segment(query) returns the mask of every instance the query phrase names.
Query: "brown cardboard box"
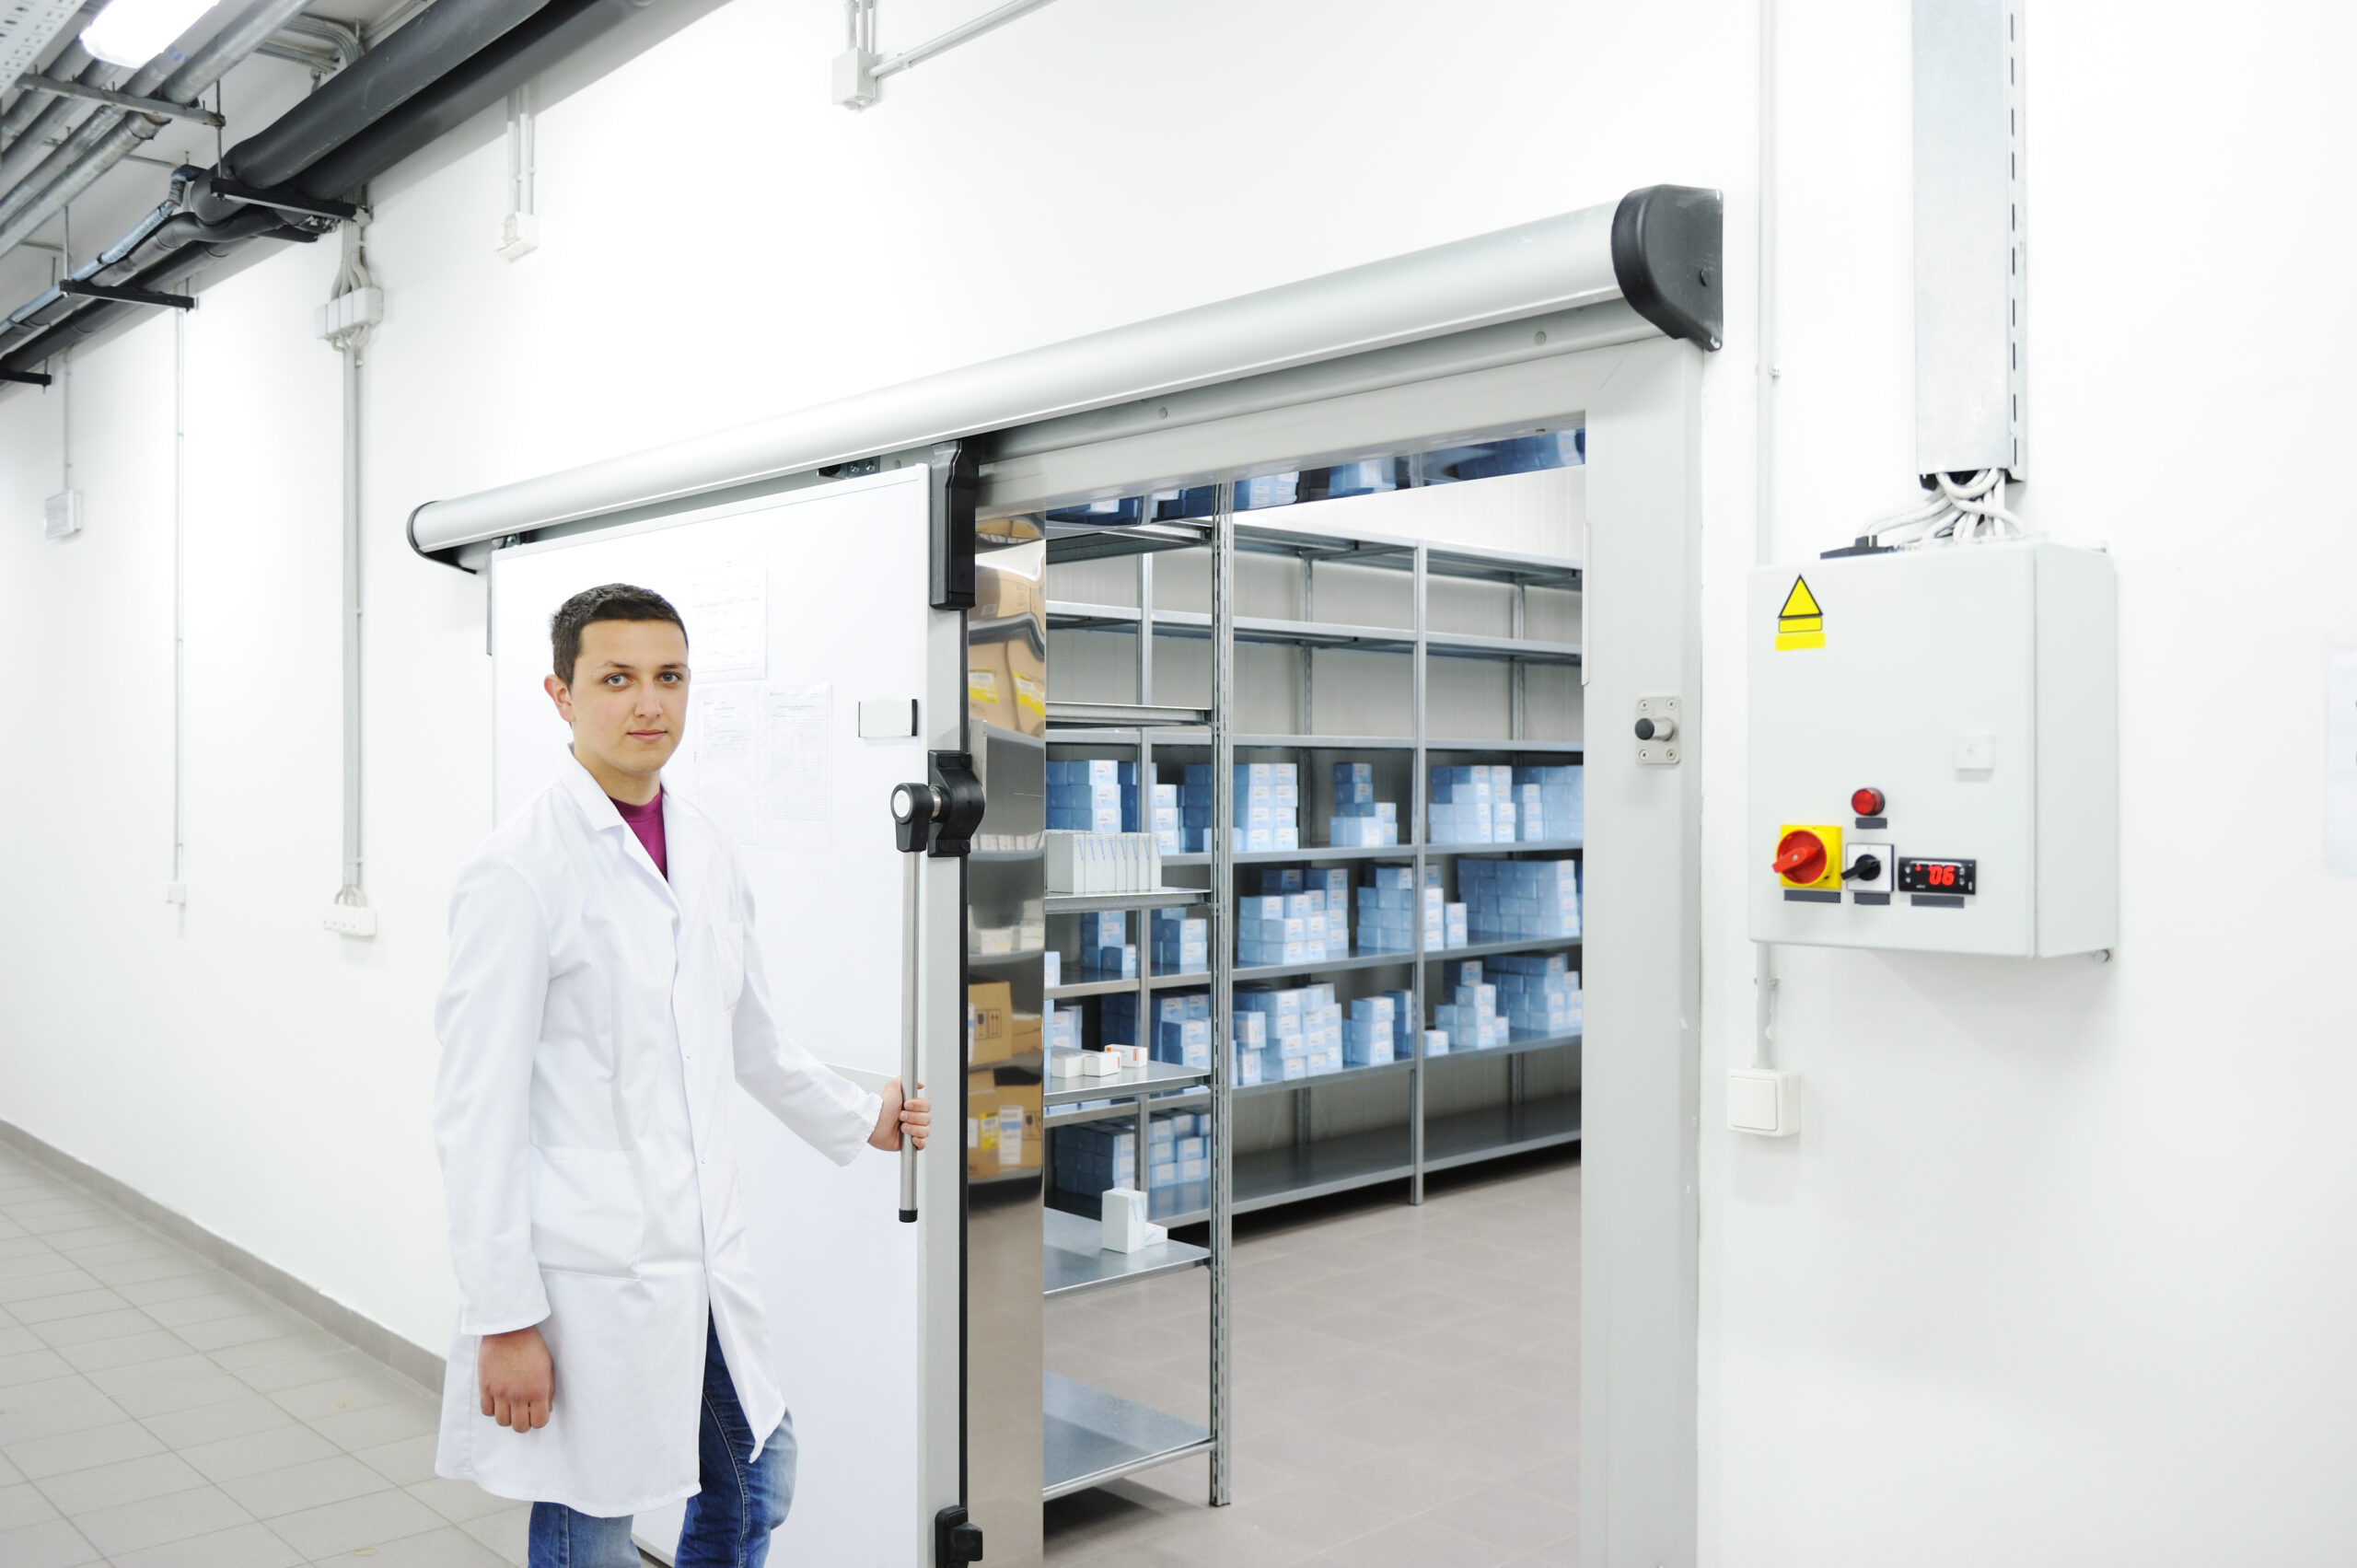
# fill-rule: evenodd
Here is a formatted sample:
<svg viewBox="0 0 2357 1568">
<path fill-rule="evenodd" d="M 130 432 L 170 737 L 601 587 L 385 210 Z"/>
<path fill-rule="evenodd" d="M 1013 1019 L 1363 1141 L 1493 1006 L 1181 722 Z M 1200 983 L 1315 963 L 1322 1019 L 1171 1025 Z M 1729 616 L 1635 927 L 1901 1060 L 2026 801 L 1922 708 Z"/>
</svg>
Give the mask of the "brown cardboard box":
<svg viewBox="0 0 2357 1568">
<path fill-rule="evenodd" d="M 1047 694 L 1045 663 L 1025 639 L 1014 639 L 970 645 L 968 651 L 968 693 L 970 718 L 1010 732 L 1039 738 L 1044 735 Z"/>
<path fill-rule="evenodd" d="M 969 1037 L 969 1064 L 974 1067 L 1003 1061 L 1014 1053 L 1013 1013 L 1009 982 L 970 982 L 968 1003 L 970 1017 Z"/>
<path fill-rule="evenodd" d="M 970 1075 L 966 1106 L 966 1144 L 968 1179 L 985 1180 L 1013 1171 L 1040 1169 L 1042 1163 L 1042 1086 L 1037 1082 L 977 1086 L 977 1081 L 991 1075 L 980 1074 Z"/>
</svg>

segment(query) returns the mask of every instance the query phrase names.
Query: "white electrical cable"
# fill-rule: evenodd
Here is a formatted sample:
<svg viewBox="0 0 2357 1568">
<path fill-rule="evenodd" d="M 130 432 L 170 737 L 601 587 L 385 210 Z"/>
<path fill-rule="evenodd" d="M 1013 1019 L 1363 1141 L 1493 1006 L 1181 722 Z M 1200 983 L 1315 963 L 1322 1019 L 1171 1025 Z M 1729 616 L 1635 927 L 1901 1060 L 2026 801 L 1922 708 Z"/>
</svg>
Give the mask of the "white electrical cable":
<svg viewBox="0 0 2357 1568">
<path fill-rule="evenodd" d="M 1903 549 L 2001 541 L 2036 537 L 2024 521 L 2005 506 L 2003 498 L 2004 470 L 1986 469 L 1959 483 L 1944 475 L 1936 476 L 1937 490 L 1925 499 L 1878 517 L 1860 537 L 1861 541 Z"/>
</svg>

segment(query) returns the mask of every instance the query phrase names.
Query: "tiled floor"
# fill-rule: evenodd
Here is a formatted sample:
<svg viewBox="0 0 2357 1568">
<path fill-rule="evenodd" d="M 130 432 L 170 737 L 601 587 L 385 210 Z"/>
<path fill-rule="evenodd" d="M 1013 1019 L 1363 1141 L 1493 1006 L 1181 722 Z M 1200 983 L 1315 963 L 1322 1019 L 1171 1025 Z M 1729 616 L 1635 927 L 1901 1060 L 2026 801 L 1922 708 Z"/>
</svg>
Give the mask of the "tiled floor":
<svg viewBox="0 0 2357 1568">
<path fill-rule="evenodd" d="M 1557 1157 L 1437 1178 L 1421 1209 L 1383 1191 L 1239 1221 L 1237 1265 L 1238 1484 L 1233 1507 L 1205 1507 L 1206 1462 L 1189 1460 L 1050 1505 L 1046 1529 L 1054 1568 L 1497 1568 L 1577 1561 L 1578 1165 Z M 0 1149 L 0 1564 L 7 1568 L 261 1568 L 364 1562 L 375 1568 L 470 1568 L 522 1562 L 526 1508 L 432 1476 L 435 1398 L 37 1165 Z M 1051 1369 L 1202 1420 L 1205 1293 L 1199 1271 L 1049 1304 Z"/>
<path fill-rule="evenodd" d="M 1401 1203 L 1395 1190 L 1246 1217 L 1237 1225 L 1236 1290 L 1237 1478 L 1233 1506 L 1206 1507 L 1207 1460 L 1184 1461 L 1050 1504 L 1046 1524 L 1052 1568 L 1497 1568 L 1577 1563 L 1579 1165 L 1555 1155 L 1435 1178 L 1421 1208 Z M 1049 1303 L 1049 1369 L 1200 1421 L 1203 1418 L 1205 1287 L 1197 1271 Z"/>
<path fill-rule="evenodd" d="M 368 1562 L 374 1568 L 492 1568 L 522 1562 L 527 1508 L 432 1476 L 435 1399 L 137 1223 L 9 1151 L 0 1150 L 0 1566 L 35 1568 L 108 1562 L 124 1568 L 280 1568 L 290 1564 Z"/>
</svg>

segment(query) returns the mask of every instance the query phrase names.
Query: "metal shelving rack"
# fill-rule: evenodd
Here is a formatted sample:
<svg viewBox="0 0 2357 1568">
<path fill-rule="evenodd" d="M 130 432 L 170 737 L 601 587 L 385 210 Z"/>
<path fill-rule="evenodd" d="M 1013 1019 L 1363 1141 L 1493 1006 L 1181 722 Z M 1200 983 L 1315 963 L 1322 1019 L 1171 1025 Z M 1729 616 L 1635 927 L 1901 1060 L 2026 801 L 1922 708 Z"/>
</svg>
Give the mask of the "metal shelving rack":
<svg viewBox="0 0 2357 1568">
<path fill-rule="evenodd" d="M 1197 539 L 1112 530 L 1051 540 L 1050 562 L 1135 554 L 1138 606 L 1048 601 L 1050 630 L 1132 631 L 1136 644 L 1138 704 L 1049 703 L 1048 745 L 1132 753 L 1142 783 L 1152 776 L 1157 750 L 1178 750 L 1213 764 L 1213 851 L 1163 854 L 1164 867 L 1206 869 L 1211 886 L 1169 896 L 1205 903 L 1210 916 L 1210 973 L 1155 974 L 1144 941 L 1136 980 L 1075 980 L 1045 992 L 1060 1003 L 1137 990 L 1142 1025 L 1150 1027 L 1154 992 L 1207 986 L 1212 993 L 1213 1070 L 1178 1082 L 1126 1085 L 1114 1104 L 1048 1116 L 1049 1128 L 1110 1117 L 1135 1118 L 1141 1175 L 1150 1153 L 1148 1121 L 1153 1110 L 1209 1109 L 1212 1130 L 1208 1206 L 1155 1216 L 1172 1227 L 1206 1224 L 1209 1246 L 1146 1255 L 1092 1254 L 1096 1221 L 1049 1209 L 1050 1295 L 1203 1266 L 1211 1279 L 1211 1424 L 1208 1429 L 1052 1376 L 1047 1388 L 1050 1498 L 1202 1451 L 1213 1455 L 1213 1503 L 1226 1503 L 1231 1491 L 1228 1256 L 1233 1214 L 1403 1179 L 1415 1203 L 1429 1172 L 1578 1141 L 1581 1132 L 1577 1092 L 1530 1100 L 1524 1096 L 1524 1063 L 1533 1052 L 1578 1048 L 1578 1031 L 1426 1059 L 1422 1036 L 1442 960 L 1580 948 L 1577 938 L 1483 943 L 1448 949 L 1412 948 L 1291 965 L 1237 967 L 1232 930 L 1237 866 L 1408 860 L 1420 888 L 1429 865 L 1462 857 L 1580 854 L 1581 839 L 1434 846 L 1423 841 L 1427 785 L 1434 759 L 1510 761 L 1578 758 L 1583 742 L 1527 738 L 1523 671 L 1533 665 L 1576 665 L 1578 645 L 1526 637 L 1526 588 L 1581 587 L 1578 562 L 1369 534 L 1327 533 L 1237 518 L 1222 485 L 1217 513 Z M 1416 1013 L 1415 1054 L 1407 1061 L 1250 1086 L 1234 1086 L 1229 1025 L 1235 985 L 1387 968 L 1407 969 Z M 1236 853 L 1230 841 L 1232 761 L 1243 751 L 1295 756 L 1406 753 L 1412 784 L 1400 844 Z M 1394 653 L 1411 659 L 1412 732 L 1405 736 L 1232 733 L 1234 648 L 1254 643 Z M 1512 665 L 1512 735 L 1495 739 L 1431 735 L 1425 674 L 1431 658 L 1499 659 Z M 1314 618 L 1314 567 L 1329 562 L 1384 566 L 1411 575 L 1413 624 L 1407 629 L 1322 622 Z M 1319 1086 L 1383 1077 L 1407 1078 L 1409 1115 L 1397 1125 L 1322 1139 L 1311 1136 L 1310 1100 Z M 1436 632 L 1427 625 L 1428 584 L 1434 576 L 1471 577 L 1515 587 L 1511 637 Z M 1236 559 L 1240 552 L 1294 555 L 1301 563 L 1299 614 L 1286 619 L 1234 615 Z M 1154 704 L 1155 636 L 1202 637 L 1213 643 L 1209 710 Z M 1507 1103 L 1428 1118 L 1426 1075 L 1464 1059 L 1509 1063 Z M 1177 542 L 1211 548 L 1212 612 L 1155 609 L 1155 553 Z M 1234 1102 L 1282 1094 L 1295 1098 L 1297 1138 L 1291 1145 L 1234 1155 Z M 1051 1106 L 1115 1098 L 1103 1078 L 1049 1092 Z M 1303 658 L 1302 726 L 1314 731 L 1310 661 Z M 1304 805 L 1318 775 L 1302 769 Z"/>
</svg>

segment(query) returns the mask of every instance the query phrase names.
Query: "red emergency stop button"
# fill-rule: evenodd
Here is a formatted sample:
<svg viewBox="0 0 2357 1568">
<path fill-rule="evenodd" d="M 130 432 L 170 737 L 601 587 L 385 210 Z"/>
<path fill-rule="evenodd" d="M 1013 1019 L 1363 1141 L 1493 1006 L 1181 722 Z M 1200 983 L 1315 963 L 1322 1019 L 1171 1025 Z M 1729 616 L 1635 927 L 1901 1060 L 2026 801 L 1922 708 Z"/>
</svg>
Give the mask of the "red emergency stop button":
<svg viewBox="0 0 2357 1568">
<path fill-rule="evenodd" d="M 1855 815 L 1862 817 L 1877 817 L 1883 814 L 1886 803 L 1884 793 L 1874 787 L 1863 787 L 1854 791 L 1852 797 L 1852 803 Z"/>
<path fill-rule="evenodd" d="M 1817 833 L 1805 830 L 1793 830 L 1782 836 L 1771 868 L 1789 881 L 1798 884 L 1813 884 L 1825 877 L 1828 857 L 1825 844 Z"/>
</svg>

